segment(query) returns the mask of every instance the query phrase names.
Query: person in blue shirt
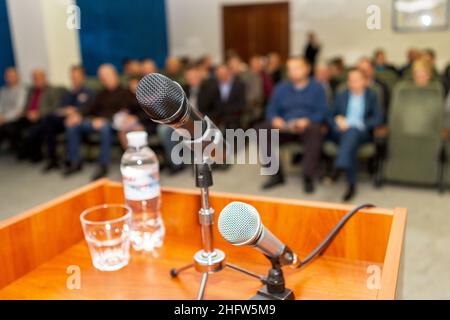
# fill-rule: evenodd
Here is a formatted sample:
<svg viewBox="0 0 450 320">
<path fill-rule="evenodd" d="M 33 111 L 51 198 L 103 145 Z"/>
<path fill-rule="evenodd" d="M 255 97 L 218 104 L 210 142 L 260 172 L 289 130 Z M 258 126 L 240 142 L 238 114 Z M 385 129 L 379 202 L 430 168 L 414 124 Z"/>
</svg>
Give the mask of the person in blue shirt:
<svg viewBox="0 0 450 320">
<path fill-rule="evenodd" d="M 382 112 L 375 92 L 368 88 L 368 79 L 364 73 L 358 69 L 353 69 L 349 72 L 347 84 L 348 89 L 337 95 L 329 120 L 333 140 L 337 143 L 339 147 L 335 163 L 335 169 L 331 179 L 335 181 L 343 170 L 347 173 L 348 187 L 344 195 L 343 200 L 348 201 L 352 199 L 356 192 L 357 170 L 357 156 L 358 148 L 363 144 L 369 142 L 373 139 L 373 130 L 378 126 L 382 124 L 383 118 Z"/>
<path fill-rule="evenodd" d="M 58 168 L 59 164 L 56 152 L 56 139 L 57 135 L 65 131 L 65 119 L 70 115 L 74 113 L 81 112 L 83 108 L 93 100 L 94 92 L 84 86 L 85 76 L 85 72 L 82 66 L 77 65 L 71 68 L 71 76 L 72 88 L 64 93 L 55 112 L 47 116 L 44 120 L 44 133 L 47 150 L 48 163 L 44 168 L 44 172 L 47 171 Z"/>
<path fill-rule="evenodd" d="M 283 82 L 276 86 L 268 106 L 266 117 L 267 122 L 257 127 L 260 129 L 278 129 L 280 133 L 280 144 L 291 141 L 297 141 L 302 142 L 304 151 L 303 156 L 303 169 L 304 189 L 306 193 L 312 193 L 314 190 L 314 179 L 316 175 L 321 152 L 322 142 L 321 124 L 326 120 L 327 110 L 327 99 L 325 91 L 322 85 L 315 80 L 309 77 L 311 69 L 309 62 L 303 57 L 293 57 L 288 60 L 287 65 L 288 81 Z M 260 151 L 274 161 L 279 162 L 278 150 L 272 150 L 270 138 L 270 130 L 268 130 L 267 145 L 264 143 L 260 143 Z M 267 182 L 263 186 L 264 190 L 284 183 L 285 180 L 281 166 L 275 175 L 271 175 Z"/>
</svg>

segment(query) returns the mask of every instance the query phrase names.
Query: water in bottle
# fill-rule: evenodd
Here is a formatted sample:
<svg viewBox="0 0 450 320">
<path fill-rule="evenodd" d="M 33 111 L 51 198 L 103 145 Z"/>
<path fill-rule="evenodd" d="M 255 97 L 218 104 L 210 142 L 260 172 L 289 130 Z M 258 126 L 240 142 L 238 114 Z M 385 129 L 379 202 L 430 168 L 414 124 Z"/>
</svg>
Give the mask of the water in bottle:
<svg viewBox="0 0 450 320">
<path fill-rule="evenodd" d="M 131 242 L 134 249 L 138 251 L 153 251 L 157 248 L 162 246 L 165 230 L 162 218 L 160 212 L 160 193 L 159 170 L 159 163 L 156 155 L 148 146 L 146 132 L 141 131 L 127 133 L 128 148 L 122 157 L 121 164 L 121 170 L 123 182 L 125 198 L 127 203 L 133 210 L 132 221 Z"/>
</svg>

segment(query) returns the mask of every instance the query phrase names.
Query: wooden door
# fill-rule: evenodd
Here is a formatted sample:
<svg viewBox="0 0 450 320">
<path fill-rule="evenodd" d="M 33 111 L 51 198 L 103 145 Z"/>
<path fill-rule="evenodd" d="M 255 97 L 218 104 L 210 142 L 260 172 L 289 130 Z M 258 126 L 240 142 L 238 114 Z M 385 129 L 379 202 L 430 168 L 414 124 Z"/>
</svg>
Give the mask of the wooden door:
<svg viewBox="0 0 450 320">
<path fill-rule="evenodd" d="M 259 54 L 266 54 L 270 52 L 278 52 L 284 61 L 289 55 L 289 5 L 286 1 L 281 3 L 246 5 L 228 5 L 223 7 L 223 40 L 224 58 L 227 52 L 233 51 L 240 55 L 246 62 L 252 55 Z"/>
</svg>

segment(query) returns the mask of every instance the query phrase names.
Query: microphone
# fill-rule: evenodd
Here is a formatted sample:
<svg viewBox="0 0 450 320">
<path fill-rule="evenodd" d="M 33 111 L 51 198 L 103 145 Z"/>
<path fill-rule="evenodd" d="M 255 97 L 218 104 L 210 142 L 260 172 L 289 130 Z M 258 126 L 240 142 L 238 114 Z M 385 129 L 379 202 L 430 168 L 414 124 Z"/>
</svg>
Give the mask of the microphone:
<svg viewBox="0 0 450 320">
<path fill-rule="evenodd" d="M 223 160 L 223 154 L 224 140 L 221 132 L 210 119 L 202 114 L 195 108 L 190 105 L 182 87 L 176 82 L 161 74 L 155 73 L 151 73 L 140 80 L 136 93 L 136 97 L 141 107 L 149 116 L 152 121 L 159 123 L 168 125 L 177 131 L 180 136 L 184 137 L 184 142 L 193 150 L 195 155 L 198 159 L 210 161 Z M 203 152 L 208 145 L 210 150 L 215 148 L 215 153 L 210 155 L 205 159 Z"/>
<path fill-rule="evenodd" d="M 256 247 L 272 261 L 276 260 L 281 266 L 286 265 L 296 267 L 299 262 L 297 256 L 289 247 L 284 244 L 263 225 L 258 211 L 252 206 L 248 204 L 240 202 L 232 202 L 221 211 L 218 222 L 218 229 L 223 238 L 233 245 L 238 246 L 250 245 Z"/>
</svg>

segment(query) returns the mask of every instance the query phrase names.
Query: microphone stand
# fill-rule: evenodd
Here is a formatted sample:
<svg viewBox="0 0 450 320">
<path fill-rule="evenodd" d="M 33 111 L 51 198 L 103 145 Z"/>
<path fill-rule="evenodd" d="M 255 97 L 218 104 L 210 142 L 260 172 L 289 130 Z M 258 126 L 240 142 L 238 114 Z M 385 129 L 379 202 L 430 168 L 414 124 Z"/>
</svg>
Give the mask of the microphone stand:
<svg viewBox="0 0 450 320">
<path fill-rule="evenodd" d="M 257 294 L 250 300 L 295 300 L 295 296 L 293 291 L 285 287 L 285 280 L 280 261 L 278 258 L 271 258 L 266 256 L 270 261 L 273 267 L 269 270 L 268 275 L 263 282 L 265 285 L 257 291 Z"/>
<path fill-rule="evenodd" d="M 209 274 L 212 274 L 221 271 L 225 266 L 241 273 L 257 279 L 265 284 L 265 277 L 256 274 L 229 263 L 225 262 L 226 256 L 223 251 L 214 248 L 213 237 L 214 209 L 210 206 L 209 197 L 209 187 L 213 186 L 212 170 L 209 164 L 204 161 L 200 164 L 195 164 L 194 170 L 195 172 L 195 182 L 201 193 L 201 208 L 198 213 L 200 226 L 201 226 L 202 250 L 198 251 L 194 256 L 194 262 L 177 269 L 175 268 L 171 269 L 170 274 L 172 278 L 177 277 L 183 271 L 193 268 L 198 272 L 202 273 L 202 278 L 197 298 L 198 300 L 202 300 L 204 296 Z"/>
</svg>

